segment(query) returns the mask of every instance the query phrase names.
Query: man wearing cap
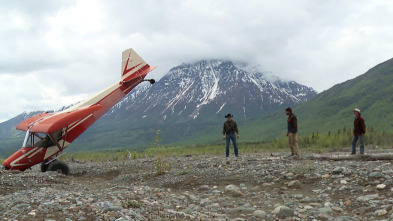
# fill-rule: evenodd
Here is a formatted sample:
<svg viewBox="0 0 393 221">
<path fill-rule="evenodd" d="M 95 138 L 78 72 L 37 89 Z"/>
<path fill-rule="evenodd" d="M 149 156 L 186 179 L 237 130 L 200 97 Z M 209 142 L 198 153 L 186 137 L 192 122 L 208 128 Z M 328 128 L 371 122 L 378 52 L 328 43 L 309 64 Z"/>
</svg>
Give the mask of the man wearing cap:
<svg viewBox="0 0 393 221">
<path fill-rule="evenodd" d="M 224 122 L 223 129 L 223 139 L 226 139 L 226 157 L 229 157 L 229 150 L 230 140 L 232 140 L 232 144 L 233 142 L 235 156 L 238 157 L 238 150 L 236 141 L 236 137 L 239 139 L 240 137 L 236 122 L 232 120 L 233 115 L 232 115 L 229 113 L 224 117 L 228 119 Z M 237 133 L 237 136 L 234 134 Z"/>
<path fill-rule="evenodd" d="M 364 136 L 366 131 L 366 127 L 364 121 L 364 120 L 361 116 L 360 110 L 357 108 L 353 110 L 354 114 L 354 117 L 355 115 L 353 134 L 354 134 L 354 138 L 352 142 L 352 154 L 356 154 L 356 145 L 358 138 L 360 141 L 360 154 L 364 154 Z"/>
<path fill-rule="evenodd" d="M 287 123 L 287 133 L 289 146 L 291 150 L 291 156 L 295 156 L 298 157 L 299 155 L 299 149 L 296 134 L 298 130 L 297 127 L 297 119 L 296 115 L 292 113 L 292 110 L 289 106 L 286 110 L 286 115 L 288 116 Z"/>
</svg>

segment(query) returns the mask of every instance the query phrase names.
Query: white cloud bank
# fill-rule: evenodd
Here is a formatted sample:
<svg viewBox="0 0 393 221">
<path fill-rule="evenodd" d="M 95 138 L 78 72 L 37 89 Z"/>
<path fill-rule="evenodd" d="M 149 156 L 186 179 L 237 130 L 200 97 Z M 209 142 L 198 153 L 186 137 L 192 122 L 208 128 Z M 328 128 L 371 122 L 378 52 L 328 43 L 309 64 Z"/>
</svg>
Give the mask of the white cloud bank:
<svg viewBox="0 0 393 221">
<path fill-rule="evenodd" d="M 246 1 L 222 0 L 208 1 L 186 0 L 182 1 L 124 0 L 115 1 L 85 0 L 63 1 L 41 0 L 36 1 L 24 0 L 14 1 L 0 0 L 0 94 L 0 122 L 15 116 L 24 111 L 56 109 L 87 97 L 101 90 L 119 79 L 121 54 L 124 49 L 132 47 L 150 64 L 160 66 L 152 73 L 152 77 L 160 77 L 172 67 L 185 62 L 191 62 L 205 58 L 228 59 L 260 65 L 266 71 L 272 72 L 283 79 L 296 81 L 321 91 L 363 73 L 375 65 L 393 57 L 393 1 L 384 0 L 356 1 L 290 0 L 254 0 Z"/>
</svg>

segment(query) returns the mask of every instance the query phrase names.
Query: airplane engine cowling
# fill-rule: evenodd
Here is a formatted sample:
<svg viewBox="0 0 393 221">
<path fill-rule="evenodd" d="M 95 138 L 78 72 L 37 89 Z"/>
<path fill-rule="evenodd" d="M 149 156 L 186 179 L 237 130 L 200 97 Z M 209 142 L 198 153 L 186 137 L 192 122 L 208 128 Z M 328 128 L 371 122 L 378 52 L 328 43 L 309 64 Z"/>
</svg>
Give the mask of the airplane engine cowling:
<svg viewBox="0 0 393 221">
<path fill-rule="evenodd" d="M 42 162 L 45 155 L 47 149 L 46 148 L 38 147 L 22 147 L 21 149 L 16 152 L 4 161 L 3 164 L 4 165 L 6 169 L 18 170 L 23 171 L 37 164 Z"/>
</svg>

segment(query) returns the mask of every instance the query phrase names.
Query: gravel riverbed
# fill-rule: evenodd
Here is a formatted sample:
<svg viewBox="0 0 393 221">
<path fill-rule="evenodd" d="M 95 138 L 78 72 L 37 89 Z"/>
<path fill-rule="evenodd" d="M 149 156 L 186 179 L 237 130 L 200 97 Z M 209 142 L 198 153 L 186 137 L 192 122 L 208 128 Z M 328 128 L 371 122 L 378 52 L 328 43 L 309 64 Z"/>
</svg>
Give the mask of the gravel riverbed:
<svg viewBox="0 0 393 221">
<path fill-rule="evenodd" d="M 0 171 L 0 220 L 64 220 L 68 221 L 95 220 L 123 221 L 128 220 L 300 220 L 330 220 L 334 221 L 367 220 L 393 220 L 393 166 L 391 161 L 329 161 L 311 160 L 311 155 L 305 154 L 299 159 L 281 156 L 281 154 L 253 153 L 236 157 L 202 156 L 174 157 L 164 158 L 170 166 L 166 174 L 156 176 L 154 159 L 133 159 L 122 161 L 100 163 L 82 162 L 69 163 L 71 174 L 67 176 L 54 172 L 41 173 L 38 166 L 24 172 L 12 171 Z M 348 154 L 346 153 L 328 153 L 332 154 Z"/>
</svg>

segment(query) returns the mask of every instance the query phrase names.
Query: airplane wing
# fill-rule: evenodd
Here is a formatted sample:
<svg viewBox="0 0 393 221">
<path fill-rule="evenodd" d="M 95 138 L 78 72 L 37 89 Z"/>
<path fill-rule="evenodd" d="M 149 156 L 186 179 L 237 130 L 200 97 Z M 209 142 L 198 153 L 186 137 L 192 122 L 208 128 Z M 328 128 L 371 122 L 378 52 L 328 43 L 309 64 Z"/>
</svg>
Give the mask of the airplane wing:
<svg viewBox="0 0 393 221">
<path fill-rule="evenodd" d="M 91 115 L 96 111 L 102 108 L 102 105 L 97 104 L 95 105 L 87 106 L 83 106 L 71 111 L 66 111 L 55 113 L 45 113 L 34 116 L 20 123 L 17 127 L 17 129 L 22 130 L 26 130 L 30 127 L 30 132 L 45 133 L 52 133 L 61 129 L 79 120 L 81 120 Z"/>
<path fill-rule="evenodd" d="M 33 123 L 48 117 L 54 115 L 54 113 L 43 112 L 45 113 L 38 114 L 23 121 L 17 125 L 16 129 L 24 131 L 27 131 L 29 128 Z"/>
</svg>

